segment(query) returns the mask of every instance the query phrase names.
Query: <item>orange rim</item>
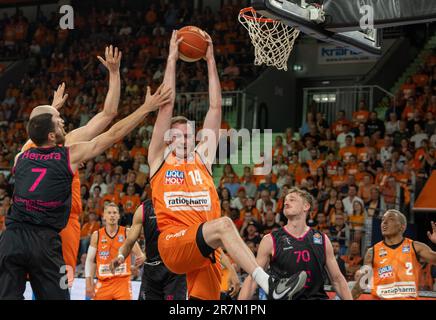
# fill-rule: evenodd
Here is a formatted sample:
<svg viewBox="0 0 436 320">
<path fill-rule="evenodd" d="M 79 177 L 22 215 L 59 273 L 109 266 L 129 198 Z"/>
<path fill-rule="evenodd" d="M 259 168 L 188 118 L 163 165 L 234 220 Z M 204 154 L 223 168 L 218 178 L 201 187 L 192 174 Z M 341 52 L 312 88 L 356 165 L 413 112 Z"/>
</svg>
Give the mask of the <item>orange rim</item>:
<svg viewBox="0 0 436 320">
<path fill-rule="evenodd" d="M 259 22 L 266 23 L 273 23 L 278 21 L 273 19 L 261 17 L 255 17 L 256 11 L 253 7 L 248 7 L 246 8 L 241 9 L 239 15 L 245 18 L 245 19 Z M 251 15 L 246 14 L 249 12 Z"/>
</svg>

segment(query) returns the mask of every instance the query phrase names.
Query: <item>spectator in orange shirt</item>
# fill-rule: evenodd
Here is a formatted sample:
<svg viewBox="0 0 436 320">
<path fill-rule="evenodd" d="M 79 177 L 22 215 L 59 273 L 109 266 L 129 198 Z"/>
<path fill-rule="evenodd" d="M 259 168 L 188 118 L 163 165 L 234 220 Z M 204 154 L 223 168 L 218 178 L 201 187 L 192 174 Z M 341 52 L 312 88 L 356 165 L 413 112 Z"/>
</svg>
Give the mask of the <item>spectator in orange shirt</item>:
<svg viewBox="0 0 436 320">
<path fill-rule="evenodd" d="M 418 87 L 422 88 L 428 84 L 429 82 L 429 77 L 424 71 L 421 67 L 416 74 L 412 76 L 413 81 L 416 85 L 416 87 Z"/>
<path fill-rule="evenodd" d="M 357 149 L 357 157 L 359 161 L 367 162 L 369 159 L 369 154 L 371 150 L 375 151 L 373 147 L 372 148 L 370 144 L 371 142 L 370 137 L 366 136 L 363 139 L 363 147 Z"/>
<path fill-rule="evenodd" d="M 258 209 L 255 207 L 255 203 L 253 198 L 247 198 L 245 202 L 245 204 L 243 208 L 240 212 L 240 218 L 242 221 L 249 220 L 253 220 L 257 222 L 258 223 L 262 223 L 262 219 Z"/>
<path fill-rule="evenodd" d="M 82 254 L 87 252 L 90 241 L 90 239 L 94 231 L 97 231 L 100 227 L 100 223 L 97 218 L 96 214 L 95 214 L 91 212 L 88 216 L 88 222 L 84 223 L 81 229 L 80 250 L 79 256 L 83 255 Z"/>
<path fill-rule="evenodd" d="M 335 175 L 332 177 L 333 185 L 335 188 L 339 189 L 346 185 L 347 183 L 347 176 L 345 172 L 345 168 L 342 166 L 338 166 L 337 171 L 337 175 Z"/>
<path fill-rule="evenodd" d="M 133 148 L 131 149 L 130 154 L 131 158 L 134 159 L 135 159 L 136 155 L 138 154 L 142 155 L 146 157 L 147 155 L 147 150 L 142 146 L 142 142 L 141 139 L 137 138 L 136 140 L 135 138 L 135 144 Z"/>
<path fill-rule="evenodd" d="M 331 129 L 333 132 L 335 136 L 337 136 L 344 131 L 344 128 L 343 127 L 345 124 L 349 126 L 351 125 L 351 122 L 350 121 L 346 119 L 345 112 L 346 111 L 343 110 L 339 111 L 337 116 L 337 120 L 332 124 Z"/>
<path fill-rule="evenodd" d="M 352 154 L 349 158 L 348 164 L 347 162 L 346 165 L 346 174 L 349 175 L 353 175 L 355 176 L 358 172 L 358 166 L 357 159 L 356 155 Z"/>
<path fill-rule="evenodd" d="M 353 138 L 351 135 L 347 135 L 345 139 L 345 146 L 340 149 L 339 152 L 340 159 L 341 159 L 346 163 L 348 163 L 350 161 L 350 157 L 353 156 L 357 157 L 357 149 L 353 144 Z"/>
<path fill-rule="evenodd" d="M 363 260 L 362 259 L 360 251 L 360 246 L 359 242 L 352 242 L 350 246 L 349 253 L 350 254 L 340 257 L 344 260 L 347 274 L 347 277 L 346 277 L 348 281 L 353 281 L 354 279 L 354 275 L 357 270 L 359 270 L 362 265 Z"/>
<path fill-rule="evenodd" d="M 121 203 L 123 207 L 123 213 L 124 211 L 123 220 L 123 224 L 126 225 L 130 226 L 132 223 L 133 215 L 135 211 L 140 204 L 141 203 L 140 198 L 136 193 L 135 195 L 135 188 L 133 185 L 129 185 L 127 189 L 127 195 L 124 195 L 121 199 Z"/>
<path fill-rule="evenodd" d="M 357 124 L 362 123 L 366 123 L 366 122 L 368 119 L 369 115 L 369 111 L 367 110 L 365 102 L 363 100 L 359 102 L 358 111 L 354 112 L 353 113 L 352 118 L 353 116 L 353 122 L 355 122 Z"/>
<path fill-rule="evenodd" d="M 408 98 L 406 105 L 402 113 L 401 118 L 406 121 L 409 120 L 409 121 L 413 119 L 415 114 L 416 108 L 415 101 L 414 97 L 409 97 L 411 98 Z"/>
<path fill-rule="evenodd" d="M 111 162 L 107 161 L 106 156 L 105 154 L 101 154 L 97 159 L 97 162 L 95 166 L 95 172 L 103 174 L 105 176 L 111 172 L 112 168 Z"/>
<path fill-rule="evenodd" d="M 316 176 L 318 168 L 322 166 L 324 163 L 324 161 L 318 158 L 318 150 L 315 148 L 311 148 L 310 151 L 311 159 L 307 160 L 306 163 L 307 163 L 309 167 L 310 173 L 312 176 Z"/>
<path fill-rule="evenodd" d="M 120 200 L 119 193 L 115 193 L 114 190 L 114 186 L 113 184 L 109 184 L 107 187 L 107 194 L 104 195 L 101 200 L 103 207 L 104 207 L 105 202 L 114 203 L 118 205 L 120 204 Z"/>
<path fill-rule="evenodd" d="M 276 136 L 275 141 L 275 143 L 272 149 L 272 153 L 273 161 L 275 161 L 278 155 L 283 156 L 284 152 L 284 149 L 283 140 L 282 136 Z"/>
</svg>

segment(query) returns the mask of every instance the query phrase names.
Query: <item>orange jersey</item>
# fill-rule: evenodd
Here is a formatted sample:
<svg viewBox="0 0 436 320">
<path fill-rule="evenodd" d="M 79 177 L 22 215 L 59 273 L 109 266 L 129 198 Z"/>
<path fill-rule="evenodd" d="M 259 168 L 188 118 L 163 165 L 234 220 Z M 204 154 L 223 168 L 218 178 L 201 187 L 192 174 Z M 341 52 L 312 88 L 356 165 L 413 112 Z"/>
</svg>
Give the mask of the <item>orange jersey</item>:
<svg viewBox="0 0 436 320">
<path fill-rule="evenodd" d="M 419 276 L 421 267 L 418 261 L 413 244 L 413 240 L 405 238 L 401 244 L 395 249 L 389 247 L 382 241 L 374 245 L 373 256 L 373 284 L 372 295 L 381 299 L 416 299 L 418 295 Z"/>
<path fill-rule="evenodd" d="M 76 171 L 73 178 L 72 185 L 72 199 L 70 215 L 70 219 L 73 218 L 79 220 L 79 216 L 81 215 L 82 211 L 81 190 L 80 192 L 81 187 L 80 182 L 79 172 L 77 169 Z M 37 147 L 33 142 L 29 140 L 23 147 L 23 151 L 25 151 L 31 148 L 35 148 Z"/>
<path fill-rule="evenodd" d="M 312 176 L 316 176 L 317 174 L 317 169 L 322 166 L 323 162 L 323 160 L 319 159 L 315 160 L 307 160 L 307 164 L 309 165 L 310 173 Z"/>
<path fill-rule="evenodd" d="M 110 279 L 116 277 L 120 278 L 123 277 L 130 277 L 131 273 L 131 259 L 130 255 L 125 259 L 124 263 L 119 266 L 115 271 L 115 274 L 112 274 L 109 267 L 112 260 L 117 258 L 119 250 L 124 243 L 127 236 L 125 227 L 119 226 L 116 234 L 112 237 L 109 236 L 106 231 L 106 227 L 100 228 L 98 231 L 98 237 L 96 261 L 96 272 L 98 280 Z"/>
<path fill-rule="evenodd" d="M 191 226 L 219 218 L 221 213 L 219 198 L 211 175 L 197 153 L 192 161 L 187 161 L 179 162 L 173 154 L 169 154 L 158 171 L 154 175 L 151 180 L 152 199 L 156 214 L 158 227 L 161 233 L 172 227 L 179 226 Z"/>
<path fill-rule="evenodd" d="M 348 147 L 346 146 L 339 150 L 339 155 L 341 159 L 343 159 L 344 162 L 348 162 L 350 157 L 353 156 L 351 155 L 357 156 L 357 148 L 353 146 Z"/>
</svg>

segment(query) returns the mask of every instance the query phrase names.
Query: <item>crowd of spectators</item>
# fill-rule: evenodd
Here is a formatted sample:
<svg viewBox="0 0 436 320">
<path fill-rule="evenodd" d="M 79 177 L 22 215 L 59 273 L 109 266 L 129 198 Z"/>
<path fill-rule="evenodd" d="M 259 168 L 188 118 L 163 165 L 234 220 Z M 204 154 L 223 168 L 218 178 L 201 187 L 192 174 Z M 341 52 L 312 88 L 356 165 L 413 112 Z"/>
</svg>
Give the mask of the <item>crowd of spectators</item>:
<svg viewBox="0 0 436 320">
<path fill-rule="evenodd" d="M 327 234 L 332 240 L 340 266 L 348 280 L 352 280 L 366 250 L 374 242 L 376 225 L 381 214 L 388 208 L 396 208 L 408 214 L 422 182 L 436 166 L 436 53 L 429 57 L 419 73 L 408 80 L 382 113 L 370 111 L 363 100 L 350 118 L 341 110 L 333 123 L 327 123 L 322 113 L 311 110 L 298 133 L 289 127 L 284 134 L 276 137 L 271 156 L 273 160 L 272 172 L 265 176 L 253 176 L 253 167 L 247 166 L 240 178 L 230 165 L 225 165 L 218 188 L 223 216 L 231 217 L 248 246 L 255 253 L 263 236 L 287 223 L 283 213 L 283 201 L 288 189 L 295 185 L 306 189 L 316 198 L 316 207 L 308 218 L 309 225 Z M 66 82 L 69 99 L 62 111 L 69 130 L 83 125 L 102 108 L 107 90 L 107 74 L 96 58 L 108 44 L 113 44 L 123 51 L 121 71 L 123 84 L 118 119 L 125 116 L 142 103 L 145 86 L 155 88 L 162 81 L 170 32 L 185 25 L 196 25 L 209 32 L 214 41 L 217 61 L 223 90 L 238 90 L 255 77 L 257 70 L 253 65 L 252 47 L 246 31 L 238 23 L 236 17 L 242 1 L 223 6 L 217 13 L 206 7 L 200 10 L 191 8 L 188 1 L 173 2 L 149 1 L 144 11 L 132 11 L 125 8 L 75 13 L 75 30 L 59 30 L 57 14 L 46 17 L 40 14 L 36 22 L 30 22 L 19 12 L 12 17 L 4 16 L 0 21 L 0 56 L 27 58 L 29 69 L 19 84 L 10 84 L 4 99 L 0 101 L 0 233 L 4 226 L 4 217 L 10 205 L 14 181 L 10 171 L 14 156 L 26 141 L 25 124 L 33 107 L 50 101 L 50 92 L 61 82 Z M 80 275 L 91 233 L 102 226 L 101 216 L 105 203 L 112 202 L 119 204 L 122 215 L 121 225 L 130 225 L 135 208 L 151 195 L 147 154 L 155 117 L 150 115 L 140 127 L 99 157 L 86 163 L 80 171 L 83 214 L 79 217 L 82 227 L 78 275 Z M 205 62 L 180 63 L 177 75 L 177 92 L 207 92 L 207 72 Z M 195 107 L 198 101 L 182 94 L 177 101 L 187 112 Z M 432 284 L 427 284 L 423 289 L 432 289 Z"/>
</svg>

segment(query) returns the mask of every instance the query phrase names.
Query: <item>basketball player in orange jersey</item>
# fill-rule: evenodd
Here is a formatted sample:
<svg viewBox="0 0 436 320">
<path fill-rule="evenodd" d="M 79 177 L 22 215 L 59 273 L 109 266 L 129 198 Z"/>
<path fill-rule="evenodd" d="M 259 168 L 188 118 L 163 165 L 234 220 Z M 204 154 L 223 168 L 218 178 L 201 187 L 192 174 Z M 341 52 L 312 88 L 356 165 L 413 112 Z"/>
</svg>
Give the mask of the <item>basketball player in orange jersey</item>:
<svg viewBox="0 0 436 320">
<path fill-rule="evenodd" d="M 116 116 L 120 97 L 120 93 L 121 83 L 119 70 L 122 52 L 110 46 L 105 48 L 105 59 L 99 56 L 97 57 L 101 62 L 109 71 L 109 89 L 104 104 L 103 110 L 95 116 L 85 125 L 68 133 L 65 137 L 65 146 L 82 141 L 90 141 L 103 131 L 113 120 Z M 70 216 L 67 225 L 60 234 L 62 241 L 62 246 L 63 256 L 65 261 L 69 287 L 72 287 L 80 242 L 80 228 L 79 217 L 82 212 L 82 206 L 80 192 L 80 186 L 79 173 L 77 170 L 74 175 L 72 186 L 72 203 Z M 39 106 L 33 109 L 29 120 L 43 113 L 53 113 L 60 109 L 68 98 L 68 94 L 64 94 L 65 88 L 65 84 L 61 84 L 55 92 L 53 102 L 51 106 Z M 30 140 L 23 146 L 22 151 L 25 151 L 36 145 Z"/>
<path fill-rule="evenodd" d="M 208 67 L 209 89 L 209 109 L 204 120 L 203 130 L 207 130 L 207 141 L 206 134 L 196 148 L 189 137 L 195 132 L 194 128 L 185 117 L 172 117 L 175 98 L 176 64 L 179 56 L 178 47 L 183 38 L 177 39 L 177 31 L 174 31 L 170 42 L 169 54 L 163 82 L 174 90 L 171 103 L 162 106 L 159 111 L 152 136 L 148 157 L 150 169 L 153 206 L 156 212 L 158 227 L 161 233 L 158 239 L 158 249 L 164 263 L 172 272 L 187 275 L 188 296 L 193 299 L 220 299 L 221 274 L 218 248 L 224 248 L 236 264 L 242 267 L 267 293 L 280 292 L 281 297 L 290 298 L 304 286 L 306 273 L 302 272 L 289 278 L 274 282 L 258 264 L 251 250 L 245 245 L 231 219 L 227 217 L 221 217 L 220 203 L 212 177 L 212 164 L 215 157 L 221 122 L 221 90 L 210 36 L 206 35 L 208 47 L 205 59 Z M 171 141 L 167 141 L 169 132 Z M 165 139 L 169 145 L 164 144 Z"/>
<path fill-rule="evenodd" d="M 106 223 L 105 227 L 101 228 L 92 234 L 85 265 L 86 289 L 86 296 L 91 299 L 98 300 L 132 300 L 132 295 L 130 278 L 131 274 L 131 258 L 129 254 L 124 262 L 117 267 L 113 274 L 110 268 L 110 264 L 113 259 L 118 256 L 118 251 L 125 242 L 130 231 L 129 229 L 118 225 L 120 218 L 119 208 L 116 204 L 110 203 L 104 209 L 103 219 Z M 136 258 L 135 265 L 137 268 L 145 262 L 145 257 L 136 241 L 132 249 Z M 94 281 L 95 274 L 98 280 L 95 285 Z"/>
<path fill-rule="evenodd" d="M 87 142 L 80 142 L 64 147 L 65 137 L 64 122 L 58 112 L 41 114 L 32 118 L 27 125 L 28 135 L 37 146 L 16 155 L 13 170 L 15 181 L 13 203 L 6 221 L 6 230 L 0 238 L 0 299 L 23 299 L 28 274 L 36 299 L 59 299 L 66 300 L 70 299 L 68 287 L 63 278 L 62 268 L 65 264 L 62 254 L 62 245 L 59 233 L 67 224 L 71 210 L 73 177 L 80 164 L 99 155 L 128 134 L 141 123 L 149 113 L 155 110 L 161 105 L 168 104 L 171 98 L 171 89 L 161 85 L 155 94 L 151 95 L 148 87 L 145 102 L 135 111 L 115 124 L 106 132 Z"/>
<path fill-rule="evenodd" d="M 174 274 L 163 264 L 158 249 L 158 240 L 160 232 L 157 226 L 155 211 L 150 200 L 146 200 L 137 209 L 133 218 L 133 222 L 126 241 L 120 248 L 117 258 L 112 261 L 111 266 L 112 271 L 124 262 L 126 258 L 130 253 L 140 235 L 143 229 L 146 242 L 146 261 L 144 266 L 139 300 L 185 300 L 187 296 L 186 277 L 184 274 Z M 221 261 L 225 268 L 229 270 L 229 293 L 231 297 L 235 297 L 239 291 L 240 283 L 236 271 L 227 256 L 223 253 L 221 257 Z"/>
<path fill-rule="evenodd" d="M 383 240 L 372 247 L 368 249 L 364 261 L 364 267 L 356 273 L 356 283 L 352 290 L 353 297 L 356 299 L 364 292 L 362 277 L 370 275 L 368 267 L 372 268 L 372 283 L 371 294 L 376 299 L 403 300 L 416 299 L 418 295 L 419 276 L 421 267 L 420 261 L 426 262 L 430 264 L 436 264 L 436 252 L 432 251 L 426 244 L 412 240 L 403 236 L 407 226 L 407 221 L 405 216 L 400 211 L 391 209 L 387 211 L 383 216 L 381 226 Z M 428 232 L 428 236 L 431 241 L 436 244 L 436 224 L 431 221 L 432 232 Z"/>
</svg>

